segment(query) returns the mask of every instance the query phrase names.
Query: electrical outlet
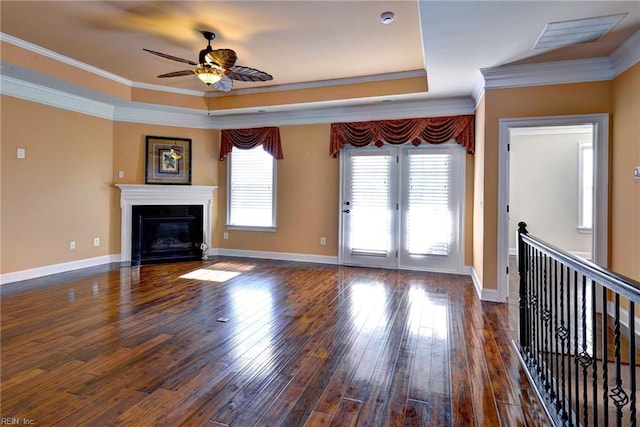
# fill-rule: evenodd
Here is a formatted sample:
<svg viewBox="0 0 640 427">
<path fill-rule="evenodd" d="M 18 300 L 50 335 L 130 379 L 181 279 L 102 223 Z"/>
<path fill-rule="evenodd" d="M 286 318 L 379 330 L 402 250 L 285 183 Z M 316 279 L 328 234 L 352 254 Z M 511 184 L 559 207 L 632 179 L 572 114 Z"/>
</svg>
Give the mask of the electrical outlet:
<svg viewBox="0 0 640 427">
<path fill-rule="evenodd" d="M 20 159 L 25 159 L 26 157 L 26 152 L 24 148 L 17 148 L 17 158 Z"/>
<path fill-rule="evenodd" d="M 94 247 L 98 247 L 100 244 L 100 239 L 99 237 L 95 237 L 93 243 Z"/>
<path fill-rule="evenodd" d="M 325 244 L 326 246 L 326 239 L 325 237 L 321 237 L 320 240 L 320 245 L 324 246 Z"/>
<path fill-rule="evenodd" d="M 229 238 L 229 234 L 228 232 L 224 232 L 223 235 L 223 239 L 227 240 Z"/>
<path fill-rule="evenodd" d="M 118 171 L 118 178 L 124 178 L 125 176 L 125 172 L 123 171 Z"/>
<path fill-rule="evenodd" d="M 76 242 L 74 241 L 70 241 L 70 246 L 69 246 L 71 250 L 74 250 L 76 247 Z"/>
</svg>

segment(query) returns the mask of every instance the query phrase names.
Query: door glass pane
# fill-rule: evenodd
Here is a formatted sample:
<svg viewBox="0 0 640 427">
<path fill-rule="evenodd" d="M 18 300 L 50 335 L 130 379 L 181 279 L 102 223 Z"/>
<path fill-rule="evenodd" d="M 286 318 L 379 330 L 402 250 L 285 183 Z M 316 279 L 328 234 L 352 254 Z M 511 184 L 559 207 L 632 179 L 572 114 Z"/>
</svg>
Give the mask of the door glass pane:
<svg viewBox="0 0 640 427">
<path fill-rule="evenodd" d="M 406 229 L 409 255 L 448 255 L 452 229 L 450 206 L 449 200 L 450 154 L 419 152 L 421 151 L 411 151 L 408 157 L 409 161 L 408 182 L 407 194 L 408 198 L 407 227 Z"/>
<path fill-rule="evenodd" d="M 391 222 L 389 181 L 390 177 L 390 155 L 352 155 L 351 193 L 350 208 L 350 233 L 351 253 L 386 256 L 390 249 L 390 236 Z"/>
</svg>

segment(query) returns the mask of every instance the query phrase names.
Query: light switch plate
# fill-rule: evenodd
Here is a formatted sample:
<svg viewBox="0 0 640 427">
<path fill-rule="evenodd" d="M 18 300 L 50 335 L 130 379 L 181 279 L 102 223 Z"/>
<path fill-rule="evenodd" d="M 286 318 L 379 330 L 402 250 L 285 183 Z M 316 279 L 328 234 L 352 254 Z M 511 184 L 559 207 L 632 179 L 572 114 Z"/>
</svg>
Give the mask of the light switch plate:
<svg viewBox="0 0 640 427">
<path fill-rule="evenodd" d="M 633 172 L 634 176 L 636 179 L 640 179 L 640 166 L 636 167 L 635 167 Z"/>
<path fill-rule="evenodd" d="M 20 159 L 24 159 L 26 156 L 26 152 L 24 148 L 17 148 L 17 158 Z"/>
</svg>

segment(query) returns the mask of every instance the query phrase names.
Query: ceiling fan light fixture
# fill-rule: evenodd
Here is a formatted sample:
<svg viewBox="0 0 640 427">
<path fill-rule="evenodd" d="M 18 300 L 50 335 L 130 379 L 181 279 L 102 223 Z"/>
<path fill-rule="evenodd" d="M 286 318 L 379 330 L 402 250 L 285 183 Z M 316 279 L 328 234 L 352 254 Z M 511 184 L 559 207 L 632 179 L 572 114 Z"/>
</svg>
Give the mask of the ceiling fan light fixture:
<svg viewBox="0 0 640 427">
<path fill-rule="evenodd" d="M 204 67 L 200 66 L 196 71 L 198 78 L 204 83 L 209 86 L 214 84 L 221 80 L 222 74 L 217 70 L 210 67 Z"/>
</svg>

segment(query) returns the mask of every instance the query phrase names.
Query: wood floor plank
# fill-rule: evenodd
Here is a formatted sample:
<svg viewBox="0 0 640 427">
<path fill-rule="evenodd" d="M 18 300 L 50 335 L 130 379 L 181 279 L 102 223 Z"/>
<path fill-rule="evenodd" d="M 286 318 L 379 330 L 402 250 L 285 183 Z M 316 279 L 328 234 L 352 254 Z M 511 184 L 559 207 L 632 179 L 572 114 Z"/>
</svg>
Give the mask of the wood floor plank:
<svg viewBox="0 0 640 427">
<path fill-rule="evenodd" d="M 344 398 L 346 399 L 341 399 L 336 412 L 331 420 L 330 425 L 336 427 L 352 427 L 358 425 L 358 418 L 361 408 L 363 402 L 355 400 Z"/>
<path fill-rule="evenodd" d="M 291 426 L 370 426 L 546 425 L 544 413 L 522 370 L 511 340 L 510 311 L 508 305 L 480 303 L 471 280 L 466 276 L 221 257 L 206 261 L 132 267 L 103 266 L 2 286 L 0 319 L 0 402 L 3 417 L 25 417 L 40 425 L 79 426 L 110 425 L 242 426 L 256 425 Z"/>
<path fill-rule="evenodd" d="M 389 403 L 389 390 L 392 382 L 393 372 L 389 371 L 376 369 L 367 388 L 367 395 L 365 400 L 363 400 L 358 419 L 358 423 L 364 425 L 374 425 L 387 418 L 388 414 L 391 410 Z"/>
<path fill-rule="evenodd" d="M 471 382 L 473 407 L 476 419 L 479 423 L 487 425 L 500 425 L 499 417 L 491 383 L 484 360 L 482 350 L 471 347 L 467 347 L 468 357 L 469 377 Z"/>
<path fill-rule="evenodd" d="M 325 359 L 314 357 L 309 357 L 297 375 L 293 377 L 291 381 L 279 396 L 275 400 L 271 406 L 258 421 L 258 424 L 273 425 L 278 425 L 282 424 L 295 404 L 312 379 L 316 378 L 318 373 L 325 361 Z"/>
<path fill-rule="evenodd" d="M 455 290 L 458 292 L 453 292 L 453 298 L 452 308 L 449 312 L 450 320 L 449 331 L 451 343 L 456 343 L 450 345 L 451 393 L 452 415 L 453 425 L 473 425 L 475 422 L 475 416 L 473 404 L 470 372 L 468 364 L 466 342 L 464 329 L 476 330 L 466 323 L 464 315 L 465 311 L 460 294 L 459 290 Z"/>
<path fill-rule="evenodd" d="M 331 422 L 332 417 L 328 414 L 313 411 L 304 425 L 304 427 L 322 427 L 329 426 Z"/>
</svg>

